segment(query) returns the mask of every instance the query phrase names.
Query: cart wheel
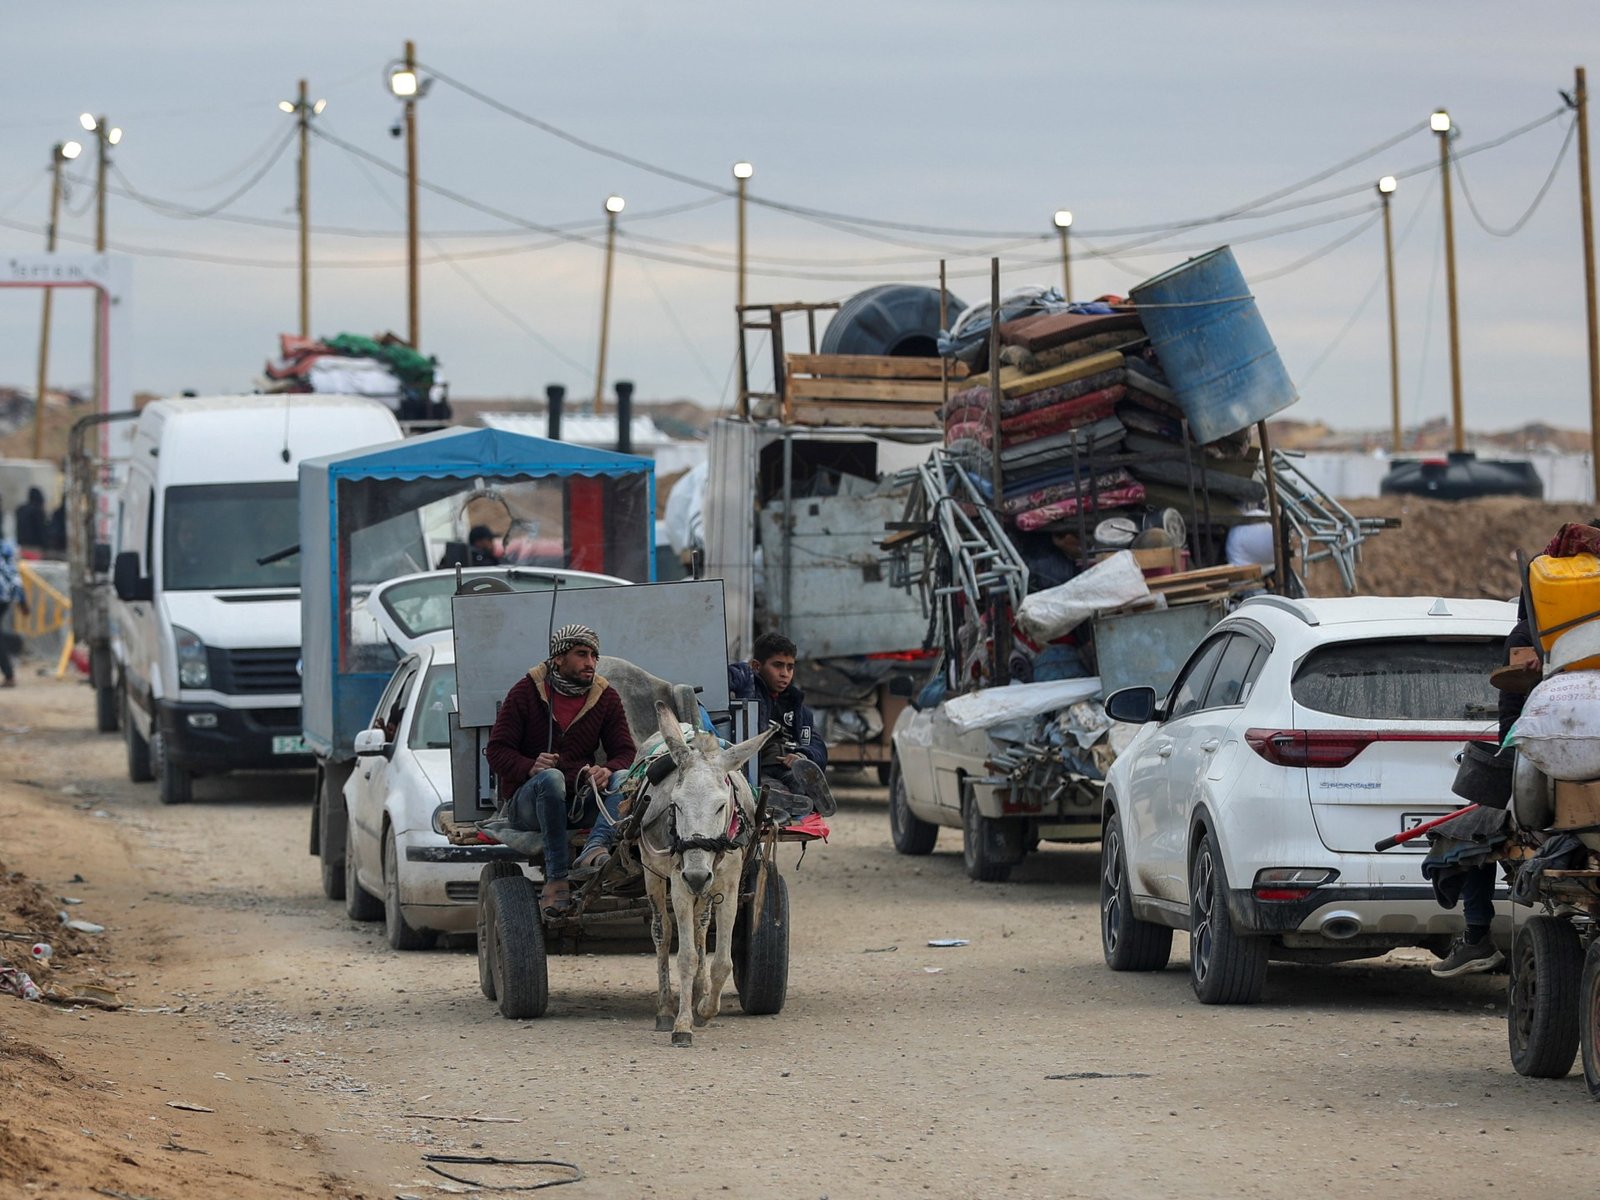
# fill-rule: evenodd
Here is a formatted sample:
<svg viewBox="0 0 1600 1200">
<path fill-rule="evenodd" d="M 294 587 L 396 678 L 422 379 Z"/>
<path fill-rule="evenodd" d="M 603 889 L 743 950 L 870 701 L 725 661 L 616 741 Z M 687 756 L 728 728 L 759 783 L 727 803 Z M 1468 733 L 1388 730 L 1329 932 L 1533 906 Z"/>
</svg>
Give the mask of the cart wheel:
<svg viewBox="0 0 1600 1200">
<path fill-rule="evenodd" d="M 490 880 L 485 902 L 484 917 L 491 946 L 489 951 L 492 980 L 501 1014 L 508 1019 L 535 1018 L 544 1015 L 548 1002 L 548 976 L 543 933 L 534 886 L 526 878 L 503 878 Z"/>
<path fill-rule="evenodd" d="M 789 910 L 787 886 L 773 863 L 769 862 L 759 926 L 752 930 L 750 920 L 752 905 L 742 909 L 736 922 L 732 952 L 735 985 L 744 1013 L 751 1015 L 769 1015 L 781 1012 L 786 999 L 789 958 Z"/>
<path fill-rule="evenodd" d="M 485 864 L 481 871 L 478 885 L 477 916 L 476 923 L 478 968 L 480 987 L 485 997 L 491 1001 L 498 999 L 493 976 L 492 955 L 494 941 L 490 934 L 487 900 L 490 885 L 494 879 L 515 877 L 523 874 L 517 864 L 502 860 L 496 860 Z"/>
<path fill-rule="evenodd" d="M 1584 960 L 1580 992 L 1579 1028 L 1584 1078 L 1591 1096 L 1600 1100 L 1600 948 L 1600 939 L 1591 942 Z"/>
<path fill-rule="evenodd" d="M 1507 1008 L 1509 1046 L 1513 1065 L 1520 1075 L 1542 1078 L 1566 1077 L 1577 1054 L 1579 1039 L 1579 994 L 1585 971 L 1585 960 L 1576 931 L 1568 920 L 1537 914 L 1516 931 L 1512 953 Z"/>
</svg>

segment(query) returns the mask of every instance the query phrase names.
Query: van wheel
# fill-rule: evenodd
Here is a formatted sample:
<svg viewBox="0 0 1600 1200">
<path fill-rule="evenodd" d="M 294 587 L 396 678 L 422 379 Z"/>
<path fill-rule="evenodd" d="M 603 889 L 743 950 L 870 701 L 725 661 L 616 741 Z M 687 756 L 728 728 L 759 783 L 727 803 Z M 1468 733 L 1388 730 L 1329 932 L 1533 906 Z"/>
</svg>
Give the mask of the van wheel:
<svg viewBox="0 0 1600 1200">
<path fill-rule="evenodd" d="M 96 727 L 98 732 L 109 733 L 117 731 L 120 717 L 120 692 L 113 686 L 97 686 L 95 690 L 96 712 Z"/>
<path fill-rule="evenodd" d="M 1269 940 L 1244 935 L 1233 929 L 1227 905 L 1228 886 L 1222 858 L 1209 832 L 1200 839 L 1191 864 L 1190 945 L 1191 984 L 1197 998 L 1204 1004 L 1245 1004 L 1258 1002 L 1263 991 L 1268 962 Z"/>
<path fill-rule="evenodd" d="M 927 855 L 934 849 L 939 833 L 939 827 L 916 816 L 910 809 L 908 790 L 897 756 L 890 765 L 888 806 L 891 837 L 894 847 L 899 854 L 915 856 Z"/>
<path fill-rule="evenodd" d="M 160 803 L 168 805 L 189 803 L 192 799 L 192 774 L 171 762 L 165 735 L 157 731 L 151 740 L 150 753 L 152 768 L 157 783 Z"/>
<path fill-rule="evenodd" d="M 131 711 L 125 683 L 121 695 L 122 711 L 122 721 L 125 743 L 128 775 L 131 782 L 150 782 L 154 777 L 151 766 L 151 752 L 149 742 L 139 733 Z"/>
<path fill-rule="evenodd" d="M 1166 967 L 1170 958 L 1173 932 L 1170 928 L 1141 920 L 1134 916 L 1131 901 L 1131 878 L 1127 865 L 1125 847 L 1117 814 L 1113 811 L 1108 817 L 1102 837 L 1100 899 L 1103 958 L 1112 971 L 1160 971 Z"/>
</svg>

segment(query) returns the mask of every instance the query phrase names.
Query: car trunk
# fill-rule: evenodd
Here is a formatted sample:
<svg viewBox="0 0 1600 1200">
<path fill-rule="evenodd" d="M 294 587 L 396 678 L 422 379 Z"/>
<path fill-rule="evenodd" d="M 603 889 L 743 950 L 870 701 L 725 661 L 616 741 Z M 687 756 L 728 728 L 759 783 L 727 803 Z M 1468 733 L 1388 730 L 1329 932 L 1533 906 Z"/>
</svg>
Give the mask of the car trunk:
<svg viewBox="0 0 1600 1200">
<path fill-rule="evenodd" d="M 1298 666 L 1292 683 L 1294 730 L 1277 740 L 1276 751 L 1287 765 L 1302 765 L 1307 797 L 1323 845 L 1336 852 L 1372 852 L 1375 842 L 1465 804 L 1450 792 L 1462 743 L 1468 739 L 1496 738 L 1497 695 L 1488 682 L 1488 673 L 1502 659 L 1502 639 L 1489 637 L 1408 637 L 1328 644 L 1315 650 Z M 1402 847 L 1417 854 L 1427 850 L 1425 837 Z"/>
</svg>

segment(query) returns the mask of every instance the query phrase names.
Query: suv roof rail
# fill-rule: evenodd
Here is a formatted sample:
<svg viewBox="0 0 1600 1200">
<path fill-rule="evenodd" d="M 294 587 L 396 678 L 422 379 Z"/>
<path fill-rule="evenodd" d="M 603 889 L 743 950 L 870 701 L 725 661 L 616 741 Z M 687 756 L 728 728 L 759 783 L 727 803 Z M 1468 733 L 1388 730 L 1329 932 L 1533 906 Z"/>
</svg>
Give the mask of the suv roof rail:
<svg viewBox="0 0 1600 1200">
<path fill-rule="evenodd" d="M 1290 613 L 1309 626 L 1316 626 L 1321 624 L 1315 614 L 1299 601 L 1285 597 L 1271 594 L 1247 597 L 1239 608 L 1253 605 L 1274 607 Z"/>
</svg>

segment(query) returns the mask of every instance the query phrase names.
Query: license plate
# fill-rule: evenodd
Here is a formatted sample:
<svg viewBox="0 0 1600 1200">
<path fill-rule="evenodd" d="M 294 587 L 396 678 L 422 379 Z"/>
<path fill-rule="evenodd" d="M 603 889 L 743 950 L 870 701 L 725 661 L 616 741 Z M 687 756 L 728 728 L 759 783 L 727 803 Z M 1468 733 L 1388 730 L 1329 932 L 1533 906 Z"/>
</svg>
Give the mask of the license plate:
<svg viewBox="0 0 1600 1200">
<path fill-rule="evenodd" d="M 302 736 L 292 736 L 282 735 L 272 737 L 272 754 L 277 755 L 288 755 L 305 754 L 309 752 L 307 744 Z"/>
<path fill-rule="evenodd" d="M 1436 813 L 1402 813 L 1400 829 L 1404 832 L 1415 828 L 1444 814 Z"/>
</svg>

